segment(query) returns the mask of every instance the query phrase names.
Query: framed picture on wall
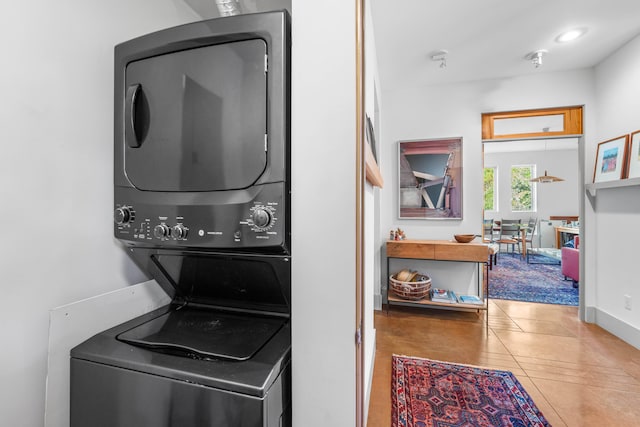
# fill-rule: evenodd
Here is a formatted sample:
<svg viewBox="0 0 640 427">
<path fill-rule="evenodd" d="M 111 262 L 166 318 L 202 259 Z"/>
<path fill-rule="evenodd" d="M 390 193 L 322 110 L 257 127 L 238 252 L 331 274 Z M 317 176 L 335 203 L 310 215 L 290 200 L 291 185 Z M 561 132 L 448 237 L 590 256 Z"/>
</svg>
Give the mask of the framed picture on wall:
<svg viewBox="0 0 640 427">
<path fill-rule="evenodd" d="M 443 138 L 436 139 L 405 141 L 399 141 L 398 169 L 399 173 L 399 219 L 462 219 L 462 138 Z"/>
<path fill-rule="evenodd" d="M 374 127 L 370 118 L 367 114 L 366 116 L 365 131 L 366 139 L 371 148 L 374 159 L 378 162 L 377 155 L 377 150 Z"/>
<path fill-rule="evenodd" d="M 627 178 L 635 178 L 640 177 L 640 130 L 633 132 L 630 136 L 630 142 L 629 149 L 627 157 Z"/>
<path fill-rule="evenodd" d="M 593 183 L 618 180 L 623 179 L 625 175 L 627 150 L 628 146 L 629 135 L 625 135 L 605 141 L 598 144 L 593 178 Z"/>
</svg>

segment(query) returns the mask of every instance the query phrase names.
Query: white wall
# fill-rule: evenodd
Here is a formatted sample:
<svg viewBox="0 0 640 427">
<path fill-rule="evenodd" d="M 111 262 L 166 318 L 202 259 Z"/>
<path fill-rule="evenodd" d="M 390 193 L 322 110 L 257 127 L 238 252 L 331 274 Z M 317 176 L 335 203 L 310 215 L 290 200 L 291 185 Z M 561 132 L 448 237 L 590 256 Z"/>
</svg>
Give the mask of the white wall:
<svg viewBox="0 0 640 427">
<path fill-rule="evenodd" d="M 530 216 L 545 220 L 554 215 L 579 215 L 578 149 L 570 150 L 524 151 L 520 152 L 488 153 L 484 154 L 485 167 L 497 167 L 498 179 L 498 211 L 485 211 L 485 217 L 498 220 L 502 218 L 513 219 L 520 219 L 526 222 Z M 534 184 L 534 190 L 536 194 L 536 212 L 511 212 L 511 167 L 516 165 L 536 165 L 536 176 L 543 175 L 545 170 L 548 170 L 548 174 L 564 178 L 561 182 L 542 184 Z"/>
<path fill-rule="evenodd" d="M 385 187 L 382 191 L 381 234 L 388 233 L 390 229 L 403 228 L 408 238 L 450 239 L 457 233 L 482 233 L 482 169 L 481 114 L 487 112 L 540 108 L 558 106 L 585 105 L 586 138 L 587 144 L 591 143 L 594 126 L 594 78 L 592 70 L 578 70 L 569 72 L 537 74 L 513 78 L 445 85 L 417 87 L 410 90 L 396 90 L 386 87 L 381 87 L 384 100 L 381 109 L 384 125 L 382 129 L 381 150 L 385 165 L 383 169 Z M 424 139 L 443 137 L 463 137 L 463 220 L 398 220 L 397 143 L 401 140 Z"/>
<path fill-rule="evenodd" d="M 355 422 L 355 205 L 355 116 L 355 4 L 337 0 L 318 2 L 294 0 L 292 4 L 293 25 L 292 96 L 292 313 L 293 425 L 302 427 L 353 426 Z"/>
<path fill-rule="evenodd" d="M 365 410 L 367 413 L 375 360 L 376 334 L 374 319 L 374 300 L 376 279 L 376 275 L 380 270 L 379 255 L 377 234 L 378 229 L 375 225 L 375 216 L 378 214 L 374 211 L 378 208 L 377 197 L 377 189 L 367 184 L 365 191 L 364 201 L 365 213 L 365 227 L 364 250 L 365 264 L 364 305 L 363 334 L 364 354 L 365 364 L 364 368 L 365 388 Z"/>
<path fill-rule="evenodd" d="M 640 229 L 636 226 L 640 221 L 640 187 L 605 190 L 597 192 L 594 222 L 594 240 L 590 245 L 596 264 L 595 278 L 597 284 L 596 295 L 597 319 L 598 323 L 640 348 L 640 278 L 635 267 L 638 258 L 637 243 L 640 239 Z M 611 56 L 596 68 L 596 84 L 598 131 L 588 156 L 587 169 L 592 171 L 597 142 L 640 130 L 640 79 L 640 36 L 636 38 Z M 632 310 L 624 310 L 624 295 L 632 296 Z"/>
<path fill-rule="evenodd" d="M 68 427 L 70 420 L 70 365 L 69 356 L 72 348 L 100 332 L 169 304 L 172 300 L 153 279 L 142 283 L 117 289 L 110 292 L 52 309 L 50 313 L 49 344 L 49 353 L 47 371 L 45 411 L 44 427 Z"/>
<path fill-rule="evenodd" d="M 52 308 L 144 280 L 112 238 L 113 66 L 113 48 L 116 43 L 157 29 L 195 20 L 195 15 L 180 1 L 170 0 L 112 1 L 91 2 L 72 0 L 61 2 L 32 0 L 21 2 L 4 2 L 0 8 L 3 57 L 0 72 L 0 137 L 3 149 L 3 162 L 0 171 L 0 221 L 4 227 L 1 247 L 3 308 L 0 312 L 2 350 L 0 354 L 0 424 L 30 427 L 43 425 L 49 313 Z"/>
</svg>

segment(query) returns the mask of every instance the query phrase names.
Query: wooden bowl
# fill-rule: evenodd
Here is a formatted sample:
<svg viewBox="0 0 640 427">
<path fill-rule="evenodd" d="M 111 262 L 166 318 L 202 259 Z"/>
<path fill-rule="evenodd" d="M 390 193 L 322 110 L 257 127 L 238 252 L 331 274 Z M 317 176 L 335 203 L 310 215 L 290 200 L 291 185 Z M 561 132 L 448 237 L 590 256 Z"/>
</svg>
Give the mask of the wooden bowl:
<svg viewBox="0 0 640 427">
<path fill-rule="evenodd" d="M 455 240 L 460 243 L 468 243 L 472 241 L 477 236 L 474 234 L 458 234 L 454 235 Z"/>
</svg>

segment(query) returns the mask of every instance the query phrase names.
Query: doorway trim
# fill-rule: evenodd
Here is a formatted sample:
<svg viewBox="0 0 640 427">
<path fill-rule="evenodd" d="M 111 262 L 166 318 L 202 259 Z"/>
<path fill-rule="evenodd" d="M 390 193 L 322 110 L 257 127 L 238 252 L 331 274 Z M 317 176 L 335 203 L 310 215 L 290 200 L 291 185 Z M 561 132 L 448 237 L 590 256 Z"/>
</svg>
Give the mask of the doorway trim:
<svg viewBox="0 0 640 427">
<path fill-rule="evenodd" d="M 355 38 L 356 88 L 355 94 L 356 100 L 356 138 L 355 142 L 356 164 L 355 184 L 356 192 L 355 247 L 356 245 L 355 258 L 355 327 L 355 404 L 356 427 L 364 427 L 366 409 L 364 405 L 367 400 L 365 396 L 364 361 L 364 342 L 368 337 L 364 336 L 365 327 L 364 322 L 364 224 L 365 220 L 364 203 L 366 170 L 365 163 L 365 143 L 364 138 L 365 115 L 364 111 L 365 101 L 364 85 L 365 71 L 364 12 L 365 0 L 355 0 L 355 11 L 356 19 L 355 26 L 356 34 Z"/>
<path fill-rule="evenodd" d="M 484 143 L 506 142 L 539 139 L 562 139 L 571 138 L 578 139 L 578 179 L 579 222 L 579 235 L 581 236 L 579 256 L 579 272 L 581 281 L 579 287 L 579 295 L 578 316 L 580 321 L 587 321 L 586 317 L 585 302 L 585 287 L 588 285 L 585 273 L 585 261 L 586 245 L 589 245 L 588 240 L 584 234 L 586 229 L 585 224 L 585 151 L 584 134 L 574 134 L 572 135 L 563 135 L 532 137 L 482 139 L 483 148 L 482 151 L 483 156 L 482 160 L 484 164 Z"/>
</svg>

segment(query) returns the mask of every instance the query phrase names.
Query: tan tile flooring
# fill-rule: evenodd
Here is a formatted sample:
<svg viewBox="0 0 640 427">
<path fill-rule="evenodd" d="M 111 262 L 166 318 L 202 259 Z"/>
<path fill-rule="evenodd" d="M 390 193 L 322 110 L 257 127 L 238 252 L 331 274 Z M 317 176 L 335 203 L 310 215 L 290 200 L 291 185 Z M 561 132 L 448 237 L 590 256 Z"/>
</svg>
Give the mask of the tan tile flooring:
<svg viewBox="0 0 640 427">
<path fill-rule="evenodd" d="M 389 427 L 391 423 L 391 354 L 398 354 L 480 366 L 513 372 L 552 426 L 584 427 L 589 426 L 640 426 L 640 351 L 597 326 L 579 321 L 576 307 L 497 300 L 490 300 L 488 314 L 488 332 L 485 327 L 485 313 L 469 313 L 430 309 L 392 307 L 388 314 L 384 311 L 375 312 L 376 352 L 367 427 Z"/>
</svg>

